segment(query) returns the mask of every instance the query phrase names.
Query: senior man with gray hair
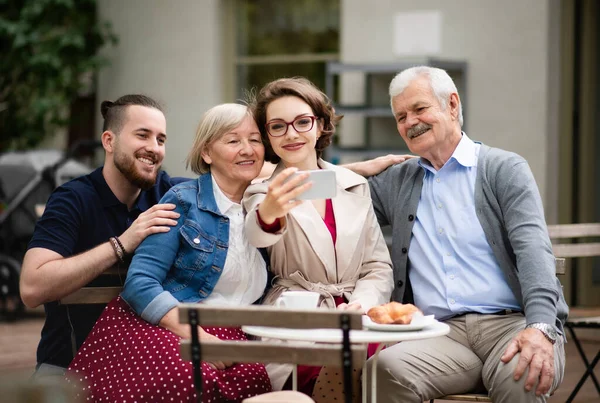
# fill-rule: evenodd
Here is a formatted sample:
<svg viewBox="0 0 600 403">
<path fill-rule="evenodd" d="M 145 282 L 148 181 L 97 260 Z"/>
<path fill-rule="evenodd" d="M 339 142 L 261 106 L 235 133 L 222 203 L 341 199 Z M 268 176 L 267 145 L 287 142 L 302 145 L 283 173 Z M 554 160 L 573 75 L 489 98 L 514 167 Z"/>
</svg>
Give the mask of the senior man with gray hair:
<svg viewBox="0 0 600 403">
<path fill-rule="evenodd" d="M 472 141 L 461 129 L 463 123 L 461 103 L 455 84 L 444 70 L 422 66 L 403 70 L 390 83 L 391 104 L 398 130 L 411 152 L 421 157 L 389 168 L 370 180 L 374 208 L 381 225 L 391 225 L 393 230 L 392 251 L 395 280 L 394 301 L 412 302 L 426 314 L 433 314 L 452 328 L 447 336 L 421 341 L 403 342 L 382 351 L 376 368 L 378 380 L 377 398 L 385 402 L 420 402 L 445 395 L 487 390 L 496 403 L 545 402 L 549 394 L 559 386 L 564 372 L 563 326 L 568 312 L 560 284 L 555 275 L 555 265 L 538 188 L 527 162 L 519 155 Z"/>
</svg>

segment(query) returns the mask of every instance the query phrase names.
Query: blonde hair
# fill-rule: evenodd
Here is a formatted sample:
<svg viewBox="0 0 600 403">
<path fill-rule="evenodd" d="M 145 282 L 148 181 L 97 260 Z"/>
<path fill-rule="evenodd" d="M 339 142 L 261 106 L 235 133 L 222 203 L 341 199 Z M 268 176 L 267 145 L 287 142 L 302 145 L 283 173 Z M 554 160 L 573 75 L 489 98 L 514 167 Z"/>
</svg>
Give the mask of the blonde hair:
<svg viewBox="0 0 600 403">
<path fill-rule="evenodd" d="M 195 138 L 190 151 L 186 159 L 186 168 L 190 167 L 193 172 L 199 175 L 206 173 L 210 171 L 210 165 L 203 160 L 202 155 L 211 144 L 227 133 L 239 126 L 246 117 L 252 117 L 252 113 L 248 107 L 244 105 L 232 103 L 227 103 L 213 107 L 204 113 L 197 128 Z"/>
</svg>

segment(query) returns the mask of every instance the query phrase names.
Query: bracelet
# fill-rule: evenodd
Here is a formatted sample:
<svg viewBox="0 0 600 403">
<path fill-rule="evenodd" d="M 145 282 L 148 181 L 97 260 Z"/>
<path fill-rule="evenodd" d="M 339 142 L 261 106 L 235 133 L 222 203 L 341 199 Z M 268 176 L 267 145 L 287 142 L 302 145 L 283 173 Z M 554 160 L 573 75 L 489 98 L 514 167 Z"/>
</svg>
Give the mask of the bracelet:
<svg viewBox="0 0 600 403">
<path fill-rule="evenodd" d="M 120 245 L 120 243 L 116 237 L 112 237 L 108 239 L 110 243 L 113 248 L 118 259 L 121 263 L 125 263 L 123 250 Z"/>
<path fill-rule="evenodd" d="M 119 238 L 116 235 L 114 238 L 117 242 L 121 249 L 123 253 L 123 256 L 126 257 L 128 256 L 128 252 L 127 252 Z"/>
</svg>

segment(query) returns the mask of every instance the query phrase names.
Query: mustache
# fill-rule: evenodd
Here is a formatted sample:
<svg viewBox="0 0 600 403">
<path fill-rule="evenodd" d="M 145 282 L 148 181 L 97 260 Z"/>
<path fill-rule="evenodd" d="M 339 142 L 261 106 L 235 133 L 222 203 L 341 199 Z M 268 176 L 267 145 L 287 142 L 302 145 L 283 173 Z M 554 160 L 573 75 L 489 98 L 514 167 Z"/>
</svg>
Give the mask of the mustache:
<svg viewBox="0 0 600 403">
<path fill-rule="evenodd" d="M 424 123 L 421 123 L 408 129 L 407 134 L 407 138 L 411 139 L 424 132 L 432 128 L 432 125 Z"/>
</svg>

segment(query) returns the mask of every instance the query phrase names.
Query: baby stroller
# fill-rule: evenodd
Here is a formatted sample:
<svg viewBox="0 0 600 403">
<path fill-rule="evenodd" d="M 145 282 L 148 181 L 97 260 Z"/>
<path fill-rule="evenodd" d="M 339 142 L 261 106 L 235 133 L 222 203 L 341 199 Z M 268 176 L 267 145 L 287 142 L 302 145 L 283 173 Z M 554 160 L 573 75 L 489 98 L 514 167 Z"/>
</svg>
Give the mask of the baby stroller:
<svg viewBox="0 0 600 403">
<path fill-rule="evenodd" d="M 102 143 L 95 141 L 84 141 L 77 143 L 67 153 L 56 150 L 36 150 L 21 152 L 10 152 L 0 155 L 0 320 L 15 320 L 22 312 L 24 307 L 19 295 L 19 279 L 21 263 L 38 218 L 42 214 L 45 203 L 54 188 L 73 178 L 89 173 L 91 169 L 86 165 L 74 160 L 74 156 L 89 155 Z"/>
</svg>

